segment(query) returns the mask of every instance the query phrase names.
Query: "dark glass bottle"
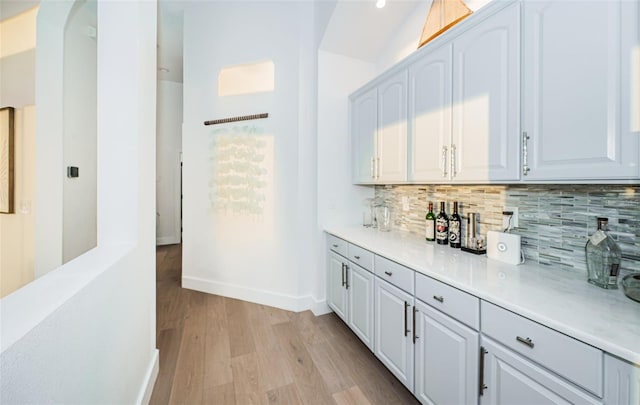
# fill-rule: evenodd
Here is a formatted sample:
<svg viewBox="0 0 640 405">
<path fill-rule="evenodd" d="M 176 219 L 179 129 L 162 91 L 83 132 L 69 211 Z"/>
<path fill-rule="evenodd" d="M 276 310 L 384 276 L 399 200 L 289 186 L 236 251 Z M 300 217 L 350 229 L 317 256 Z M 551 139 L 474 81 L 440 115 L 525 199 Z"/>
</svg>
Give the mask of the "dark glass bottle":
<svg viewBox="0 0 640 405">
<path fill-rule="evenodd" d="M 440 202 L 440 211 L 436 218 L 436 242 L 439 244 L 444 245 L 448 244 L 448 237 L 449 219 L 445 211 L 445 202 Z"/>
<path fill-rule="evenodd" d="M 428 207 L 428 211 L 426 215 L 425 230 L 425 236 L 427 241 L 435 241 L 435 223 L 436 219 L 435 215 L 433 211 L 433 203 L 429 201 Z"/>
<path fill-rule="evenodd" d="M 461 219 L 458 213 L 458 202 L 453 202 L 453 212 L 449 220 L 449 245 L 453 248 L 461 248 Z"/>
</svg>

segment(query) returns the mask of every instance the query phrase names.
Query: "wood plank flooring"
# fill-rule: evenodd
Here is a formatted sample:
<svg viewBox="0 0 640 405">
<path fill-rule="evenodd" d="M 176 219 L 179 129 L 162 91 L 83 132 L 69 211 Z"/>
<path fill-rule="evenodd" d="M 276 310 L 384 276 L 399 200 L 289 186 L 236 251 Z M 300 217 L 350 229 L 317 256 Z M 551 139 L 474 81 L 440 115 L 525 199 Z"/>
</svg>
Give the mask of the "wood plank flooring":
<svg viewBox="0 0 640 405">
<path fill-rule="evenodd" d="M 224 405 L 267 404 L 358 404 L 418 404 L 417 400 L 402 386 L 334 313 L 316 317 L 309 311 L 294 313 L 270 307 L 193 291 L 181 288 L 181 245 L 171 245 L 157 248 L 157 344 L 160 351 L 160 370 L 151 399 L 150 404 L 220 404 Z"/>
</svg>

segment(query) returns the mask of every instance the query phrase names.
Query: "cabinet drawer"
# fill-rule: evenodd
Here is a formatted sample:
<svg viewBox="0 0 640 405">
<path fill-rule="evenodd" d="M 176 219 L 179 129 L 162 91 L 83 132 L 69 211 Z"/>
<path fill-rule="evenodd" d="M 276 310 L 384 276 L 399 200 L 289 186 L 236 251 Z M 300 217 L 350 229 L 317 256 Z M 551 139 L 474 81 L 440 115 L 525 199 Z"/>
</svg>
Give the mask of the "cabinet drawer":
<svg viewBox="0 0 640 405">
<path fill-rule="evenodd" d="M 412 294 L 414 293 L 414 271 L 406 267 L 380 256 L 375 255 L 374 264 L 375 273 L 377 276 L 406 291 Z"/>
<path fill-rule="evenodd" d="M 480 314 L 480 300 L 476 297 L 446 284 L 426 276 L 422 274 L 416 273 L 416 293 L 416 297 L 431 306 L 439 310 L 476 330 L 479 330 L 480 324 L 479 318 Z"/>
<path fill-rule="evenodd" d="M 578 385 L 591 392 L 599 397 L 603 397 L 603 355 L 602 351 L 547 327 L 513 313 L 495 305 L 483 301 L 481 305 L 482 333 L 492 337 L 513 350 L 527 357 Z"/>
<path fill-rule="evenodd" d="M 345 241 L 332 235 L 327 235 L 327 241 L 329 249 L 334 251 L 342 256 L 347 257 L 348 243 Z"/>
<path fill-rule="evenodd" d="M 373 271 L 374 261 L 374 254 L 358 246 L 348 243 L 348 259 L 353 262 L 370 271 Z"/>
</svg>

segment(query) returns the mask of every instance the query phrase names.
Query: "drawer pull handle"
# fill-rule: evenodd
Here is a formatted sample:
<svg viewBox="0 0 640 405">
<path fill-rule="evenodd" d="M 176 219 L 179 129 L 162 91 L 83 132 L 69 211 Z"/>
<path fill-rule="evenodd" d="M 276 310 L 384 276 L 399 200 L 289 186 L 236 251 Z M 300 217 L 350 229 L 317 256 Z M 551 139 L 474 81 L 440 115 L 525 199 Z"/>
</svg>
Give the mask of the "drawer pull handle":
<svg viewBox="0 0 640 405">
<path fill-rule="evenodd" d="M 354 258 L 357 260 L 361 259 L 360 258 L 360 256 L 356 255 L 354 255 Z"/>
<path fill-rule="evenodd" d="M 529 337 L 525 338 L 518 336 L 517 335 L 516 340 L 519 342 L 531 348 L 535 347 L 533 342 Z"/>
<path fill-rule="evenodd" d="M 386 271 L 384 273 L 389 276 L 392 276 L 392 272 Z"/>
<path fill-rule="evenodd" d="M 441 303 L 443 303 L 444 302 L 444 298 L 441 296 L 435 296 L 434 294 L 433 299 Z"/>
<path fill-rule="evenodd" d="M 335 248 L 336 248 L 339 246 L 336 244 L 331 245 Z"/>
</svg>

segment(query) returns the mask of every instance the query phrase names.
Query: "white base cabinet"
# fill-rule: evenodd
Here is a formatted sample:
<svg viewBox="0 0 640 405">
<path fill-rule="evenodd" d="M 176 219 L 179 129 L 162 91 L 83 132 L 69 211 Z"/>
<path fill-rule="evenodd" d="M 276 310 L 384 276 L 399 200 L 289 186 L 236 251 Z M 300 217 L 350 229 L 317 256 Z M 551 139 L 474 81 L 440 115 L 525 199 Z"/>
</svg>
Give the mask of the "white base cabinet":
<svg viewBox="0 0 640 405">
<path fill-rule="evenodd" d="M 375 354 L 380 360 L 409 390 L 413 392 L 414 374 L 414 349 L 412 331 L 414 297 L 394 286 L 376 277 L 375 284 Z"/>
<path fill-rule="evenodd" d="M 608 354 L 605 357 L 605 403 L 609 405 L 635 405 L 640 404 L 640 366 L 631 364 Z"/>
<path fill-rule="evenodd" d="M 373 350 L 374 316 L 374 275 L 366 270 L 352 263 L 348 265 L 348 324 L 353 331 L 371 351 Z"/>
<path fill-rule="evenodd" d="M 328 252 L 328 285 L 327 294 L 329 307 L 347 324 L 369 349 L 373 351 L 374 333 L 374 275 L 368 271 L 350 261 L 333 250 L 346 252 L 348 243 L 333 237 Z"/>
<path fill-rule="evenodd" d="M 328 256 L 328 305 L 343 321 L 348 322 L 348 314 L 347 310 L 348 300 L 348 290 L 345 288 L 346 284 L 346 270 L 345 268 L 347 260 L 341 256 L 332 251 L 329 251 Z"/>
<path fill-rule="evenodd" d="M 538 405 L 551 404 L 603 404 L 602 400 L 593 397 L 552 373 L 490 339 L 483 336 L 481 341 L 484 371 L 481 381 L 482 387 L 481 405 L 507 404 L 512 405 L 527 405 L 534 404 Z"/>
<path fill-rule="evenodd" d="M 421 403 L 434 405 L 459 404 L 477 404 L 478 400 L 479 342 L 479 333 L 437 310 L 421 302 L 417 299 L 414 314 L 416 321 L 415 360 L 415 389 L 414 393 Z"/>
</svg>

